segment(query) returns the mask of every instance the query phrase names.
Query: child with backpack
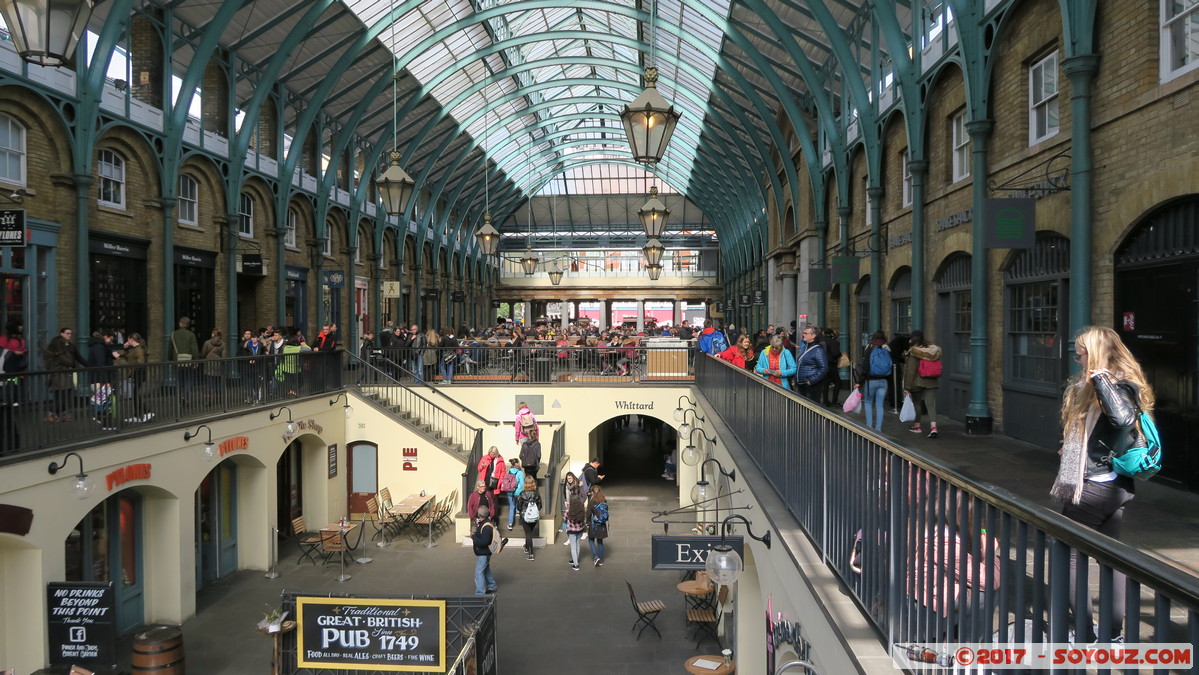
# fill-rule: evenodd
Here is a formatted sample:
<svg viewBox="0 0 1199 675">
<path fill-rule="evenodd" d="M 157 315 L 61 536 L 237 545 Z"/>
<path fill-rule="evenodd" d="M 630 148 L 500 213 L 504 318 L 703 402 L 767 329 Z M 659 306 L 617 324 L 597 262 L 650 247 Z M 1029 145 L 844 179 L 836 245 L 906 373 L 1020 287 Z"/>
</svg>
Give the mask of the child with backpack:
<svg viewBox="0 0 1199 675">
<path fill-rule="evenodd" d="M 515 517 L 517 513 L 516 499 L 522 491 L 525 483 L 526 474 L 519 464 L 519 458 L 512 458 L 508 461 L 510 465 L 500 482 L 500 488 L 507 498 L 509 507 L 507 529 L 512 530 Z"/>
<path fill-rule="evenodd" d="M 857 366 L 856 372 L 858 383 L 854 384 L 854 389 L 862 389 L 862 384 L 865 384 L 862 398 L 867 426 L 881 432 L 888 382 L 894 365 L 890 350 L 887 344 L 885 332 L 879 330 L 874 333 L 864 353 Z"/>
<path fill-rule="evenodd" d="M 524 549 L 526 553 L 526 559 L 530 561 L 534 560 L 533 538 L 538 526 L 542 505 L 542 498 L 537 490 L 536 481 L 532 476 L 525 476 L 523 484 L 523 488 L 516 502 L 516 506 L 525 535 Z"/>
</svg>

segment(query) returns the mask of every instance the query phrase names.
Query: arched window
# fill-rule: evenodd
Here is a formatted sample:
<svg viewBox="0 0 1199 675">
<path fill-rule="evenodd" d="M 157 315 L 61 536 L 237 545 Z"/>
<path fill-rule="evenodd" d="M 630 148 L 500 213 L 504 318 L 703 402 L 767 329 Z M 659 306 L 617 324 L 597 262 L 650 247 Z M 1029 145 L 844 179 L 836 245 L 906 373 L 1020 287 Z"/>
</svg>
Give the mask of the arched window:
<svg viewBox="0 0 1199 675">
<path fill-rule="evenodd" d="M 891 321 L 891 334 L 910 335 L 912 328 L 912 310 L 911 269 L 905 266 L 893 277 L 890 289 Z"/>
<path fill-rule="evenodd" d="M 97 173 L 99 180 L 99 204 L 124 209 L 125 207 L 125 159 L 115 151 L 105 149 L 98 152 Z"/>
<path fill-rule="evenodd" d="M 0 115 L 0 181 L 22 186 L 26 185 L 26 134 L 25 127 L 19 123 L 16 119 L 6 115 Z"/>
<path fill-rule="evenodd" d="M 198 182 L 193 178 L 185 174 L 179 176 L 177 213 L 179 222 L 191 225 L 198 225 Z"/>
</svg>

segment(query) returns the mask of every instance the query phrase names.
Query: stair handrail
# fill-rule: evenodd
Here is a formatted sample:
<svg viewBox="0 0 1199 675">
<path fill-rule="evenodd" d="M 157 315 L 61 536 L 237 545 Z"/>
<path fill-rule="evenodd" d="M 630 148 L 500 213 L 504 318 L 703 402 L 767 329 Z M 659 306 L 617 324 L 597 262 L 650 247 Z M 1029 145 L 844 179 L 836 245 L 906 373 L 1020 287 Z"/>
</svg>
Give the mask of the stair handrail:
<svg viewBox="0 0 1199 675">
<path fill-rule="evenodd" d="M 385 361 L 401 373 L 414 378 L 414 383 L 405 383 L 356 355 L 346 352 L 352 363 L 362 363 L 378 371 L 385 376 L 390 378 L 396 384 L 412 390 L 418 384 L 427 388 L 435 394 L 444 398 L 462 411 L 468 413 L 482 423 L 488 426 L 496 427 L 505 426 L 514 426 L 515 421 L 490 420 L 450 396 L 443 390 L 418 377 L 402 365 L 384 356 L 375 357 L 376 363 Z M 538 419 L 537 424 L 542 425 L 554 426 L 564 424 L 564 421 Z"/>
</svg>

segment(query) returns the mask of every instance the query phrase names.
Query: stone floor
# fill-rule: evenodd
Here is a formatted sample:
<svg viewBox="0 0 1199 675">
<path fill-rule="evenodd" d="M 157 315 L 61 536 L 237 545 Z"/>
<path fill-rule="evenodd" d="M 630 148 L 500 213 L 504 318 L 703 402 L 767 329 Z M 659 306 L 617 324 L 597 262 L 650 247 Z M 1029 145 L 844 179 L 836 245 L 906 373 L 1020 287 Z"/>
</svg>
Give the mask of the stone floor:
<svg viewBox="0 0 1199 675">
<path fill-rule="evenodd" d="M 660 456 L 634 422 L 631 429 L 618 431 L 608 446 L 605 468 L 612 513 L 611 535 L 604 567 L 593 567 L 590 553 L 583 552 L 581 570 L 573 572 L 567 563 L 568 549 L 559 542 L 537 551 L 536 561 L 525 561 L 518 540 L 492 564 L 500 588 L 497 603 L 500 672 L 524 675 L 638 675 L 682 672 L 682 661 L 698 652 L 683 619 L 683 601 L 676 589 L 678 573 L 650 571 L 650 536 L 662 530 L 650 521 L 653 512 L 675 507 L 677 487 L 660 478 Z M 282 589 L 314 593 L 457 595 L 473 593 L 473 554 L 443 534 L 439 546 L 430 549 L 404 538 L 387 548 L 366 547 L 374 562 L 347 568 L 353 579 L 339 584 L 337 566 L 297 565 L 295 550 L 284 548 L 279 579 L 267 580 L 262 572 L 240 571 L 199 591 L 197 615 L 183 626 L 187 671 L 204 675 L 256 675 L 269 673 L 271 645 L 253 626 L 279 599 Z M 906 446 L 929 452 L 969 476 L 1056 511 L 1047 494 L 1059 459 L 1055 452 L 1002 437 L 967 437 L 961 424 L 942 421 L 938 440 L 911 433 L 890 414 L 882 432 Z M 1139 483 L 1137 498 L 1129 505 L 1124 523 L 1124 541 L 1195 575 L 1199 570 L 1199 496 L 1154 483 Z M 628 631 L 636 619 L 623 581 L 632 581 L 641 600 L 662 599 L 668 606 L 656 621 L 663 637 L 647 632 L 638 640 Z M 130 643 L 126 641 L 119 647 L 121 673 L 129 669 Z M 707 641 L 701 653 L 717 652 L 715 643 Z"/>
</svg>

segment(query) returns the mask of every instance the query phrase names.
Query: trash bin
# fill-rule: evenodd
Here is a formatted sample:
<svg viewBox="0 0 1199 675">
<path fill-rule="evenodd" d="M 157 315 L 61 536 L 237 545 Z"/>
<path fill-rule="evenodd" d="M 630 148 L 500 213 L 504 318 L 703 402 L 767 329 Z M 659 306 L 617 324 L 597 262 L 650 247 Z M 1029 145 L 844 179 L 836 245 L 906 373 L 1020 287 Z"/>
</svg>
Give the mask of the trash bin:
<svg viewBox="0 0 1199 675">
<path fill-rule="evenodd" d="M 134 674 L 159 675 L 184 675 L 185 671 L 182 631 L 178 627 L 166 626 L 153 626 L 135 634 L 132 648 L 131 669 Z"/>
</svg>

